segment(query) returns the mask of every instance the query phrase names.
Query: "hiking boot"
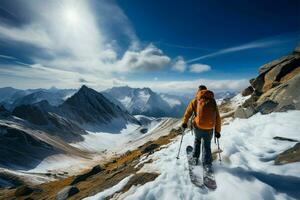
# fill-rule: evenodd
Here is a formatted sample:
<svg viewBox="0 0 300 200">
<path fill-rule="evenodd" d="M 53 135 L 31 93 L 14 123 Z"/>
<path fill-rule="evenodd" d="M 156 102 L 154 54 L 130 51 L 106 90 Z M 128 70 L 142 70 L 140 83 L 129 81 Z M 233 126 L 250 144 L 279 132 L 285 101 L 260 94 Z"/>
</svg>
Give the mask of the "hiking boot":
<svg viewBox="0 0 300 200">
<path fill-rule="evenodd" d="M 209 173 L 213 173 L 212 165 L 204 165 L 204 170 Z"/>
</svg>

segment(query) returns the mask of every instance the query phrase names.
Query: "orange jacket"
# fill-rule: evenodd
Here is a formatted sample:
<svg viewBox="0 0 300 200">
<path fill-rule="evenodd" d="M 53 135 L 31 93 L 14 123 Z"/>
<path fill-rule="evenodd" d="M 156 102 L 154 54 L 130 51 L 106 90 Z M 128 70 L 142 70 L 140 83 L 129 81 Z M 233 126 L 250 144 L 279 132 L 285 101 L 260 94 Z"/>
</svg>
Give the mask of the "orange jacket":
<svg viewBox="0 0 300 200">
<path fill-rule="evenodd" d="M 189 104 L 185 112 L 183 119 L 183 123 L 187 124 L 189 119 L 194 111 L 196 114 L 197 109 L 197 105 L 198 103 L 196 98 L 192 100 Z M 218 110 L 218 106 L 216 109 L 217 114 L 216 112 L 216 117 L 215 132 L 221 133 L 219 132 L 221 132 L 221 120 L 220 115 Z"/>
</svg>

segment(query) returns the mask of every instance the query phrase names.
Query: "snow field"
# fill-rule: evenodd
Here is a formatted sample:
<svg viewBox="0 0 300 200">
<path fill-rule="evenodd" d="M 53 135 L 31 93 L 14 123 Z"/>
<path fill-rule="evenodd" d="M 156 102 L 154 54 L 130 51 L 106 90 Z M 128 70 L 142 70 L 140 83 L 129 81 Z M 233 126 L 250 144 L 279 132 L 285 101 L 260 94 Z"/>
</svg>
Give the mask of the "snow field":
<svg viewBox="0 0 300 200">
<path fill-rule="evenodd" d="M 299 199 L 299 193 L 298 188 L 300 181 L 300 163 L 295 163 L 278 166 L 274 166 L 274 159 L 277 154 L 293 146 L 295 142 L 281 141 L 271 139 L 275 136 L 287 137 L 300 140 L 300 124 L 299 119 L 300 115 L 300 111 L 291 111 L 286 113 L 274 113 L 267 115 L 258 114 L 248 119 L 236 119 L 230 124 L 223 127 L 222 136 L 220 140 L 221 149 L 223 149 L 222 158 L 228 157 L 230 162 L 222 162 L 221 166 L 216 160 L 214 163 L 215 174 L 218 187 L 215 191 L 197 188 L 191 183 L 189 178 L 185 147 L 192 144 L 194 136 L 188 132 L 184 137 L 179 161 L 176 157 L 180 141 L 180 136 L 166 148 L 151 155 L 146 159 L 152 159 L 153 162 L 144 166 L 140 171 L 153 172 L 159 172 L 161 175 L 152 182 L 147 183 L 142 186 L 133 187 L 127 192 L 119 196 L 119 199 L 152 199 L 220 199 L 224 200 L 229 199 L 241 199 L 245 200 L 262 199 Z M 217 148 L 213 143 L 213 149 Z"/>
</svg>

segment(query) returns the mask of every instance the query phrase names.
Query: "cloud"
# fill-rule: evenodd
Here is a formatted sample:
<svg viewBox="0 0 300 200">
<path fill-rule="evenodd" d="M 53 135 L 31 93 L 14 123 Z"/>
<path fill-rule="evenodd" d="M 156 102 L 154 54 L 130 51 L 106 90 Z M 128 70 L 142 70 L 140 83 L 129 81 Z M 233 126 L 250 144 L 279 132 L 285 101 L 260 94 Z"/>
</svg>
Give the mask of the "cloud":
<svg viewBox="0 0 300 200">
<path fill-rule="evenodd" d="M 211 66 L 205 64 L 195 63 L 197 64 L 188 65 L 187 63 L 182 56 L 178 56 L 171 68 L 174 71 L 181 72 L 185 72 L 188 68 L 190 72 L 195 73 L 201 73 L 206 72 L 211 70 Z"/>
<path fill-rule="evenodd" d="M 202 56 L 192 59 L 188 60 L 187 63 L 190 63 L 204 59 L 213 57 L 230 53 L 237 52 L 245 50 L 260 48 L 264 48 L 279 44 L 286 42 L 287 41 L 277 40 L 271 40 L 267 41 L 263 40 L 258 40 L 260 41 L 249 42 L 251 43 L 244 44 L 237 46 L 227 48 L 216 51 L 212 53 L 206 54 Z"/>
<path fill-rule="evenodd" d="M 160 70 L 164 68 L 169 64 L 171 60 L 168 56 L 164 55 L 162 51 L 155 46 L 151 44 L 140 51 L 133 51 L 129 50 L 125 52 L 121 60 L 117 62 L 118 70 L 119 71 L 132 71 L 130 70 L 139 71 L 151 71 Z"/>
<path fill-rule="evenodd" d="M 182 56 L 179 56 L 175 61 L 175 62 L 172 66 L 172 70 L 180 72 L 184 72 L 186 70 L 187 66 L 185 61 Z"/>
<path fill-rule="evenodd" d="M 121 85 L 128 85 L 132 87 L 149 87 L 154 90 L 164 92 L 194 92 L 198 87 L 198 86 L 202 84 L 207 86 L 210 90 L 216 91 L 231 90 L 240 91 L 245 88 L 249 85 L 249 81 L 246 79 L 229 80 L 229 79 L 218 80 L 212 79 L 196 79 L 194 80 L 189 80 L 183 81 L 175 80 L 165 81 L 161 80 L 153 81 L 123 81 L 122 80 Z"/>
<path fill-rule="evenodd" d="M 114 2 L 101 1 L 101 4 L 95 1 L 87 1 L 83 0 L 73 1 L 69 0 L 61 1 L 56 1 L 38 2 L 28 0 L 26 5 L 21 6 L 30 8 L 30 12 L 25 12 L 31 15 L 29 22 L 20 26 L 16 26 L 0 24 L 0 37 L 18 43 L 37 48 L 39 50 L 31 54 L 28 52 L 29 59 L 34 63 L 39 64 L 46 68 L 70 71 L 86 74 L 104 74 L 111 77 L 113 72 L 127 72 L 160 70 L 166 67 L 169 63 L 171 59 L 162 52 L 163 51 L 151 44 L 143 48 L 142 47 L 127 17 L 119 7 Z M 129 46 L 123 51 L 119 48 L 118 44 L 113 36 L 129 41 Z"/>
<path fill-rule="evenodd" d="M 197 73 L 201 73 L 206 72 L 211 70 L 211 67 L 209 65 L 203 64 L 191 64 L 189 68 L 190 72 Z"/>
</svg>

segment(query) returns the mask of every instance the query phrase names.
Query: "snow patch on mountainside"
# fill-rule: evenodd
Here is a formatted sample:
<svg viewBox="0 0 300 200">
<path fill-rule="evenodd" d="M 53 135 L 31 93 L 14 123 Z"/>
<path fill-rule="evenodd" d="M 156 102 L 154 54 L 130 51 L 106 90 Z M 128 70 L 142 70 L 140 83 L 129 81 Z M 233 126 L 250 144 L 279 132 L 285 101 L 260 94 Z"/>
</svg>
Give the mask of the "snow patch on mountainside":
<svg viewBox="0 0 300 200">
<path fill-rule="evenodd" d="M 274 160 L 275 156 L 294 145 L 293 142 L 274 140 L 273 137 L 278 136 L 291 138 L 299 140 L 300 124 L 299 119 L 300 115 L 300 111 L 292 111 L 285 113 L 274 113 L 267 115 L 258 114 L 248 119 L 237 119 L 228 125 L 223 127 L 222 136 L 220 143 L 222 152 L 223 161 L 221 165 L 216 160 L 214 163 L 215 174 L 218 187 L 215 191 L 204 190 L 194 186 L 190 181 L 186 156 L 185 147 L 193 144 L 194 137 L 189 131 L 184 137 L 180 159 L 175 159 L 179 148 L 180 136 L 172 143 L 165 148 L 147 157 L 140 158 L 142 162 L 152 159 L 153 163 L 145 164 L 141 171 L 152 172 L 159 172 L 161 175 L 153 181 L 141 186 L 132 187 L 129 191 L 119 196 L 119 199 L 207 199 L 232 199 L 233 195 L 235 199 L 293 199 L 299 197 L 298 186 L 300 182 L 300 163 L 294 163 L 278 166 L 274 165 Z M 213 152 L 217 146 L 213 144 Z"/>
<path fill-rule="evenodd" d="M 92 152 L 100 152 L 106 150 L 110 150 L 120 146 L 127 142 L 133 137 L 139 136 L 136 133 L 136 128 L 137 130 L 139 126 L 135 124 L 127 124 L 125 129 L 123 129 L 118 133 L 113 133 L 115 134 L 103 132 L 94 132 L 88 131 L 89 134 L 82 136 L 84 137 L 84 141 L 76 143 L 71 144 L 71 145 L 80 149 L 85 150 Z"/>
</svg>

